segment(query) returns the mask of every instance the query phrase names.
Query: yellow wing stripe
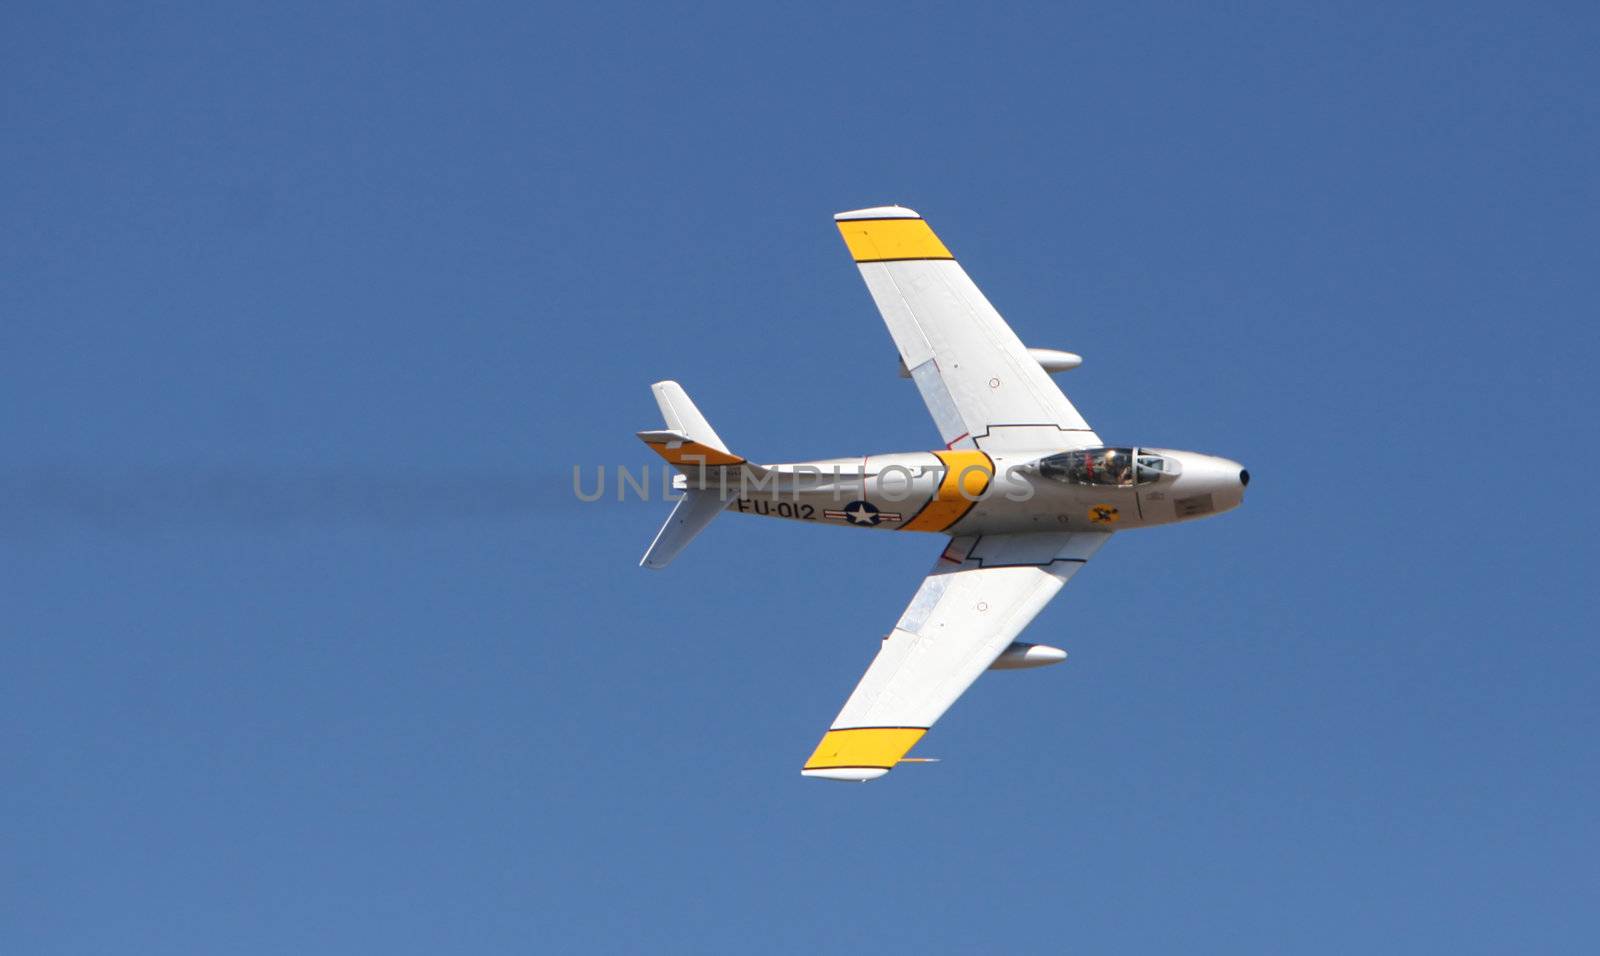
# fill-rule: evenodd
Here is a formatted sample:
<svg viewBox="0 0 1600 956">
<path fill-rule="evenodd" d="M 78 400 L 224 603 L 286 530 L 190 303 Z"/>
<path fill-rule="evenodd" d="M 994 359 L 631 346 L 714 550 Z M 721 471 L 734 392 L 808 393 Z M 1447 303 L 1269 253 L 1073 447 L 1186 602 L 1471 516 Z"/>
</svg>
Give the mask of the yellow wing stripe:
<svg viewBox="0 0 1600 956">
<path fill-rule="evenodd" d="M 963 518 L 973 507 L 977 498 L 986 491 L 993 477 L 994 467 L 992 459 L 983 451 L 934 451 L 944 464 L 945 471 L 940 484 L 931 500 L 911 519 L 901 526 L 901 530 L 918 531 L 944 531 Z"/>
<path fill-rule="evenodd" d="M 684 441 L 680 443 L 657 442 L 646 440 L 647 445 L 669 463 L 675 466 L 693 467 L 701 465 L 709 466 L 732 465 L 744 463 L 747 459 L 692 441 Z"/>
<path fill-rule="evenodd" d="M 803 769 L 810 770 L 841 768 L 876 768 L 889 769 L 896 765 L 926 732 L 926 728 L 895 727 L 891 728 L 856 728 L 827 731 Z"/>
<path fill-rule="evenodd" d="M 952 255 L 923 219 L 892 218 L 888 219 L 849 220 L 838 221 L 837 225 L 855 261 L 864 262 L 915 259 L 954 259 Z"/>
</svg>

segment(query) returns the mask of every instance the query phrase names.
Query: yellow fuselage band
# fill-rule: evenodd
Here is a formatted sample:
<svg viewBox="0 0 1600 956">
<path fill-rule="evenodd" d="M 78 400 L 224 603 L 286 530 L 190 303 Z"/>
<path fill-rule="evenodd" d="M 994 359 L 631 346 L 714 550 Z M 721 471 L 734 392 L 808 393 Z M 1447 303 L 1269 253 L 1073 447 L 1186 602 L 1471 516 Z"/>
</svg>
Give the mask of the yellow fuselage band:
<svg viewBox="0 0 1600 956">
<path fill-rule="evenodd" d="M 901 526 L 901 530 L 920 531 L 944 531 L 964 517 L 976 503 L 976 499 L 986 491 L 993 477 L 994 467 L 992 459 L 983 451 L 934 451 L 944 464 L 945 471 L 932 499 L 910 520 Z"/>
</svg>

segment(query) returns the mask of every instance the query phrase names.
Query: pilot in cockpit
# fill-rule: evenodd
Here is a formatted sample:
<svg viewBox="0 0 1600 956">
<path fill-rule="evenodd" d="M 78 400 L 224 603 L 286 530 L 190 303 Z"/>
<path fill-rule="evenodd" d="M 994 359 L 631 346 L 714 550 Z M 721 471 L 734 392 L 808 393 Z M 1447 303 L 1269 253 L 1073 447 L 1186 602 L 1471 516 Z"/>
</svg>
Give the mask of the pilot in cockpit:
<svg viewBox="0 0 1600 956">
<path fill-rule="evenodd" d="M 1128 459 L 1122 458 L 1115 473 L 1115 482 L 1117 486 L 1122 487 L 1133 485 L 1131 463 Z"/>
<path fill-rule="evenodd" d="M 1104 453 L 1103 473 L 1110 479 L 1109 483 L 1120 487 L 1132 485 L 1131 461 L 1130 456 L 1120 454 L 1115 450 L 1109 449 Z"/>
<path fill-rule="evenodd" d="M 1039 461 L 1037 466 L 1041 474 L 1054 480 L 1085 485 L 1108 487 L 1132 487 L 1136 482 L 1135 460 L 1131 449 L 1086 449 L 1053 455 Z M 1143 473 L 1137 473 L 1138 479 L 1143 480 Z"/>
</svg>

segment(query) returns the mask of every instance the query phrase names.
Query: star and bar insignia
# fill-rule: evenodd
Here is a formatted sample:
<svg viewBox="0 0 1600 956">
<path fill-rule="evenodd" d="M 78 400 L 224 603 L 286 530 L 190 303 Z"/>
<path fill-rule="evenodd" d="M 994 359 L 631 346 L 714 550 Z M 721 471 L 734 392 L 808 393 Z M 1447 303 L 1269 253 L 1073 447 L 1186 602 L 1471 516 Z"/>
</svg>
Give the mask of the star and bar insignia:
<svg viewBox="0 0 1600 956">
<path fill-rule="evenodd" d="M 848 520 L 851 525 L 876 526 L 882 521 L 900 522 L 903 518 L 900 513 L 882 511 L 870 502 L 864 501 L 853 501 L 840 510 L 824 510 L 824 517 L 837 520 Z"/>
</svg>

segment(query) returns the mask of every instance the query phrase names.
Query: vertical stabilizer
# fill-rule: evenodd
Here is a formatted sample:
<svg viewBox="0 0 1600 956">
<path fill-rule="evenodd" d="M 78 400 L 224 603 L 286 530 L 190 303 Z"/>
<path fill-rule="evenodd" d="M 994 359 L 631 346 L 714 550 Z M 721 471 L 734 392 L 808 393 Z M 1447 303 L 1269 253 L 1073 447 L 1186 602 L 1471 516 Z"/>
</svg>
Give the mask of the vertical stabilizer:
<svg viewBox="0 0 1600 956">
<path fill-rule="evenodd" d="M 681 385 L 674 381 L 662 381 L 652 385 L 652 389 L 668 428 L 688 437 L 692 441 L 725 453 L 729 450 L 689 397 Z"/>
</svg>

